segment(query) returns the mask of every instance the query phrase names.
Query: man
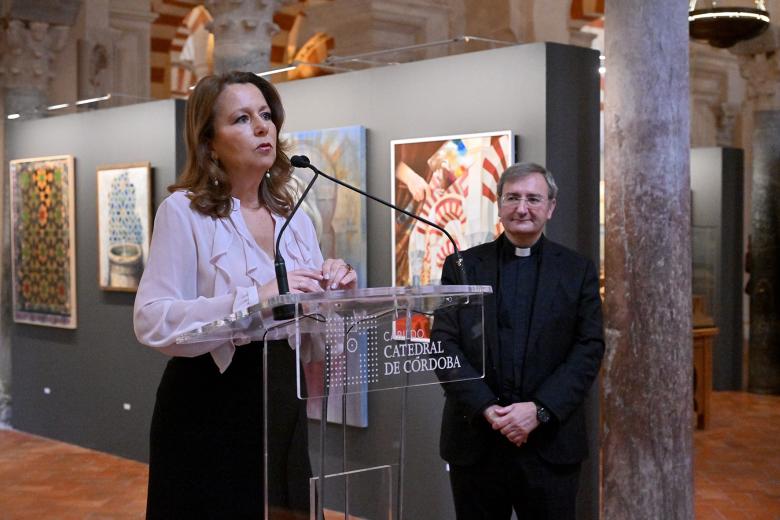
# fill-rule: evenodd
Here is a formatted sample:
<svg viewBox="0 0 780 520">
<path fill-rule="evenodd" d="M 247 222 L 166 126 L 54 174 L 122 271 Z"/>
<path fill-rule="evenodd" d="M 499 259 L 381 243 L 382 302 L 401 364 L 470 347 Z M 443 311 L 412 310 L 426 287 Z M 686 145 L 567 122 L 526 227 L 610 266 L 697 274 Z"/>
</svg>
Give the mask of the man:
<svg viewBox="0 0 780 520">
<path fill-rule="evenodd" d="M 556 208 L 557 187 L 552 175 L 541 165 L 526 163 L 512 165 L 502 175 L 498 185 L 499 215 L 505 231 L 496 241 L 471 248 L 462 254 L 469 283 L 492 286 L 493 293 L 484 299 L 485 378 L 442 385 L 446 394 L 441 435 L 440 455 L 448 462 L 458 520 L 509 520 L 513 508 L 519 519 L 574 519 L 580 464 L 588 454 L 583 402 L 598 372 L 604 348 L 602 319 L 597 272 L 591 260 L 545 238 L 542 231 Z M 482 316 L 467 308 L 437 313 L 431 339 L 440 342 L 445 349 L 462 355 L 478 369 L 483 337 L 473 333 Z M 442 284 L 456 284 L 454 257 L 450 256 L 444 264 Z"/>
</svg>

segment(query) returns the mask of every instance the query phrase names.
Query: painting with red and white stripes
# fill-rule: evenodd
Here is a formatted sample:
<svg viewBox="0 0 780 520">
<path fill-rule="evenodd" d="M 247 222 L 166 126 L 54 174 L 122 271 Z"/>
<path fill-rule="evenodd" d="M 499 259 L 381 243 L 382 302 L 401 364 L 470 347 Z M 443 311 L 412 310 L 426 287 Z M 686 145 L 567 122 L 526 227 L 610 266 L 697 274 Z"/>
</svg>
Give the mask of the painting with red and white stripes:
<svg viewBox="0 0 780 520">
<path fill-rule="evenodd" d="M 447 230 L 461 250 L 492 240 L 502 231 L 497 214 L 497 187 L 499 176 L 514 160 L 513 140 L 511 130 L 485 133 L 398 140 L 391 141 L 392 185 L 392 200 L 396 205 L 433 222 Z M 442 232 L 396 211 L 393 214 L 393 279 L 396 286 L 424 285 L 439 283 L 444 260 L 453 252 L 452 244 Z"/>
</svg>

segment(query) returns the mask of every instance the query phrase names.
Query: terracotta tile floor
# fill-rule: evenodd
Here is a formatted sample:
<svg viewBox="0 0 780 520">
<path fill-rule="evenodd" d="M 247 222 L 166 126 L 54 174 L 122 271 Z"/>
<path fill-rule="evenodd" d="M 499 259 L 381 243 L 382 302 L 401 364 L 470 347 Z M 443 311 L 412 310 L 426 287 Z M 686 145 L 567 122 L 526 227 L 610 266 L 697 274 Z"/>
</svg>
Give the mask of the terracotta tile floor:
<svg viewBox="0 0 780 520">
<path fill-rule="evenodd" d="M 0 520 L 108 520 L 143 519 L 145 510 L 146 497 L 147 465 L 138 462 L 11 430 L 0 430 Z"/>
<path fill-rule="evenodd" d="M 17 431 L 0 429 L 0 520 L 117 520 L 144 519 L 148 468 L 146 464 Z M 343 519 L 343 514 L 326 511 L 326 520 Z M 350 520 L 361 520 L 356 517 L 350 516 Z"/>
<path fill-rule="evenodd" d="M 147 467 L 141 463 L 11 430 L 0 430 L 0 520 L 110 520 L 141 519 L 145 510 Z M 695 454 L 696 520 L 780 520 L 780 397 L 730 392 L 717 392 L 713 394 L 711 427 L 705 431 L 697 431 L 694 436 Z"/>
<path fill-rule="evenodd" d="M 694 436 L 695 455 L 694 460 L 696 519 L 701 520 L 780 520 L 780 396 L 767 396 L 737 392 L 714 392 L 711 405 L 712 415 L 709 430 L 697 430 Z"/>
</svg>

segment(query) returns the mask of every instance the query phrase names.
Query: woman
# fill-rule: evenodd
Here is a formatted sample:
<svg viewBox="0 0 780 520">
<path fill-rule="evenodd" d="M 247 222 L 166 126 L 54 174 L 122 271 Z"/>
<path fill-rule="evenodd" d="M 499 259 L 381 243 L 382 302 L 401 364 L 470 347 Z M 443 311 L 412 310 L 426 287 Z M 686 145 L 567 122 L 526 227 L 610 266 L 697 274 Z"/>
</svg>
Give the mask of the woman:
<svg viewBox="0 0 780 520">
<path fill-rule="evenodd" d="M 139 341 L 173 357 L 169 361 L 158 390 L 151 430 L 150 468 L 147 518 L 261 518 L 263 513 L 262 342 L 240 346 L 227 341 L 177 345 L 175 341 L 178 335 L 277 295 L 273 264 L 275 237 L 294 204 L 288 186 L 292 175 L 289 160 L 277 137 L 284 120 L 284 110 L 275 87 L 252 73 L 233 72 L 202 79 L 188 98 L 186 114 L 187 161 L 179 182 L 168 188 L 172 193 L 158 208 L 148 262 L 135 301 L 134 326 Z M 282 510 L 308 512 L 308 480 L 310 472 L 306 441 L 305 406 L 295 396 L 295 355 L 285 341 L 269 345 L 270 367 L 268 385 L 275 390 L 269 405 L 275 423 L 268 433 L 271 461 L 269 472 L 269 505 Z M 323 260 L 312 224 L 303 212 L 296 212 L 278 247 L 287 264 L 290 292 L 312 292 L 355 287 L 356 274 L 343 260 Z"/>
</svg>

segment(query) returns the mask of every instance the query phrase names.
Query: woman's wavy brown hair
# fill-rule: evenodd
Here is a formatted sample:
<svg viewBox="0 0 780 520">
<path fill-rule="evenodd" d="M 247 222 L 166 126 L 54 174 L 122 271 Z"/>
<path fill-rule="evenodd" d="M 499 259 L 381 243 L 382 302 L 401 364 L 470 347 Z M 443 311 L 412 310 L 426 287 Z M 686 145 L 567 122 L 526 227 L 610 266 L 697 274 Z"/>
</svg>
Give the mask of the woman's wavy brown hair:
<svg viewBox="0 0 780 520">
<path fill-rule="evenodd" d="M 227 85 L 252 83 L 260 90 L 269 106 L 272 120 L 276 127 L 277 133 L 276 158 L 269 171 L 270 175 L 265 175 L 260 184 L 259 197 L 269 210 L 278 215 L 287 216 L 293 207 L 293 198 L 288 186 L 291 176 L 291 165 L 283 142 L 279 139 L 285 115 L 279 94 L 272 84 L 252 73 L 234 71 L 201 78 L 187 101 L 185 118 L 186 162 L 183 172 L 177 182 L 168 187 L 169 192 L 186 189 L 193 208 L 202 213 L 214 217 L 227 217 L 232 209 L 231 188 L 229 176 L 211 154 L 211 142 L 214 137 L 214 127 L 215 107 L 218 97 Z"/>
</svg>

